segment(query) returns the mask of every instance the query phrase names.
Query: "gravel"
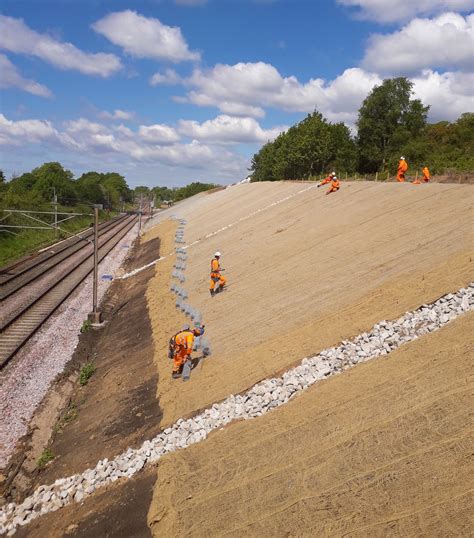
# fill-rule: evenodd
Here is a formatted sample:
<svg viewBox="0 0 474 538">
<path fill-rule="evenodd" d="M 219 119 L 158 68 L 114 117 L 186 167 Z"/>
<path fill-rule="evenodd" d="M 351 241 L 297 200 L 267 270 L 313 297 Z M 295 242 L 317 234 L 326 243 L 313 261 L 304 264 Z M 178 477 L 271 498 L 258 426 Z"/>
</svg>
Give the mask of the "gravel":
<svg viewBox="0 0 474 538">
<path fill-rule="evenodd" d="M 8 364 L 2 372 L 0 378 L 0 468 L 5 468 L 19 439 L 27 433 L 29 421 L 55 378 L 63 369 L 72 356 L 79 340 L 79 330 L 91 309 L 92 285 L 91 274 L 58 309 L 18 353 L 13 361 Z M 110 281 L 100 279 L 101 274 L 113 274 L 121 265 L 137 233 L 137 226 L 134 226 L 99 265 L 98 299 L 101 300 L 110 285 Z"/>
<path fill-rule="evenodd" d="M 84 473 L 56 480 L 54 484 L 41 486 L 20 504 L 11 503 L 0 509 L 0 533 L 13 534 L 18 526 L 25 525 L 40 515 L 57 509 L 71 502 L 80 502 L 96 490 L 120 479 L 130 478 L 147 464 L 157 462 L 163 455 L 204 440 L 211 431 L 221 428 L 233 420 L 242 419 L 248 420 L 260 416 L 284 404 L 313 384 L 330 376 L 339 374 L 354 365 L 380 356 L 384 356 L 405 343 L 412 341 L 429 332 L 435 331 L 464 313 L 474 309 L 474 282 L 468 287 L 442 297 L 430 305 L 425 305 L 393 321 L 382 320 L 369 331 L 361 334 L 350 340 L 345 340 L 338 346 L 324 350 L 314 356 L 303 359 L 300 365 L 284 373 L 281 377 L 267 379 L 255 385 L 242 395 L 231 395 L 221 403 L 216 403 L 196 416 L 188 419 L 180 419 L 151 440 L 147 440 L 137 449 L 130 448 L 110 461 L 106 458 L 99 461 L 94 469 L 87 469 Z"/>
</svg>

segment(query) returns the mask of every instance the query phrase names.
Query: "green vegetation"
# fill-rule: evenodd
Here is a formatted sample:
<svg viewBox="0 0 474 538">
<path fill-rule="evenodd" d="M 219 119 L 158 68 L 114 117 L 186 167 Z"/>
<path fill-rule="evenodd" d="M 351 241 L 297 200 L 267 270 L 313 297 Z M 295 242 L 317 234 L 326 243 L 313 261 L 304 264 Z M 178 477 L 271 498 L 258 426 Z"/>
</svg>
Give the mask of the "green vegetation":
<svg viewBox="0 0 474 538">
<path fill-rule="evenodd" d="M 332 124 L 326 121 L 320 113 L 314 112 L 286 132 L 279 135 L 274 142 L 269 142 L 253 157 L 251 166 L 253 181 L 288 179 L 307 179 L 320 174 L 325 170 L 335 168 L 339 170 L 343 169 L 351 172 L 356 169 L 357 159 L 356 143 L 352 140 L 349 129 L 342 123 Z"/>
<path fill-rule="evenodd" d="M 86 385 L 96 369 L 94 364 L 92 362 L 88 362 L 81 368 L 79 378 L 79 384 L 82 386 Z"/>
<path fill-rule="evenodd" d="M 149 188 L 145 186 L 139 186 L 134 189 L 134 195 L 136 199 L 141 196 L 148 198 L 154 198 L 156 207 L 159 207 L 163 203 L 170 201 L 171 202 L 176 202 L 195 195 L 199 193 L 219 187 L 217 184 L 194 182 L 183 187 L 172 188 L 157 186 L 159 187 Z"/>
<path fill-rule="evenodd" d="M 428 106 L 423 106 L 420 100 L 412 98 L 414 85 L 407 79 L 402 77 L 384 80 L 381 85 L 374 88 L 364 101 L 359 111 L 357 123 L 357 136 L 353 137 L 347 127 L 341 123 L 332 124 L 316 111 L 271 142 L 264 145 L 253 157 L 251 167 L 253 181 L 292 179 L 311 179 L 336 169 L 341 178 L 347 173 L 351 176 L 357 174 L 370 175 L 380 171 L 385 179 L 387 170 L 394 176 L 400 155 L 405 155 L 411 171 L 420 170 L 422 166 L 428 165 L 432 174 L 474 170 L 474 113 L 463 114 L 457 121 L 452 123 L 445 121 L 435 124 L 427 124 Z"/>
<path fill-rule="evenodd" d="M 53 460 L 55 456 L 51 449 L 47 448 L 45 449 L 44 449 L 40 457 L 37 461 L 37 467 L 41 469 L 45 467 L 49 462 Z"/>
<path fill-rule="evenodd" d="M 3 172 L 0 172 L 0 210 L 13 209 L 53 212 L 57 200 L 57 212 L 62 213 L 80 213 L 84 215 L 75 217 L 59 225 L 60 230 L 48 229 L 5 229 L 0 232 L 0 267 L 34 250 L 66 238 L 75 233 L 92 225 L 91 204 L 99 203 L 104 205 L 105 211 L 100 212 L 99 217 L 102 222 L 115 214 L 115 209 L 121 209 L 123 204 L 132 202 L 132 194 L 123 177 L 115 173 L 100 174 L 95 172 L 89 172 L 74 181 L 72 172 L 63 168 L 60 163 L 50 162 L 12 179 L 6 183 Z M 42 226 L 38 222 L 19 215 L 11 214 L 1 224 L 28 226 Z M 54 223 L 54 214 L 32 215 L 50 225 Z"/>
<path fill-rule="evenodd" d="M 86 319 L 87 320 L 84 320 L 80 330 L 81 333 L 85 333 L 91 328 L 91 324 L 92 325 L 90 320 Z"/>
<path fill-rule="evenodd" d="M 77 410 L 77 405 L 71 400 L 68 405 L 64 414 L 60 418 L 57 422 L 54 427 L 54 433 L 58 433 L 62 432 L 65 426 L 77 418 L 78 411 Z"/>
</svg>

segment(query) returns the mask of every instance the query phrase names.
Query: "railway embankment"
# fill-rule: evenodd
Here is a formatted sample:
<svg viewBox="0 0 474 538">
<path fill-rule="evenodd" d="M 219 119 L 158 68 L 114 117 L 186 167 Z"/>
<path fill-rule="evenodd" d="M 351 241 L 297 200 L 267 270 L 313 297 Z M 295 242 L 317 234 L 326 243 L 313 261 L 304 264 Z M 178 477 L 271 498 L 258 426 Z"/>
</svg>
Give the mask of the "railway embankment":
<svg viewBox="0 0 474 538">
<path fill-rule="evenodd" d="M 35 495 L 51 494 L 55 511 L 30 521 L 19 535 L 42 536 L 124 534 L 142 536 L 171 532 L 210 535 L 224 529 L 265 535 L 273 516 L 303 532 L 364 532 L 364 517 L 356 519 L 337 507 L 360 494 L 361 502 L 350 505 L 355 513 L 378 499 L 395 499 L 398 503 L 382 502 L 367 528 L 375 528 L 393 516 L 404 531 L 434 528 L 438 504 L 448 507 L 448 520 L 466 521 L 464 473 L 454 472 L 466 444 L 462 404 L 467 384 L 455 380 L 469 365 L 465 358 L 473 346 L 470 339 L 473 238 L 464 224 L 472 217 L 473 192 L 471 185 L 408 185 L 344 182 L 340 191 L 328 197 L 312 184 L 282 183 L 238 186 L 183 202 L 174 211 L 187 222 L 185 229 L 187 261 L 184 284 L 191 304 L 203 314 L 213 354 L 197 366 L 187 384 L 171 378 L 171 367 L 166 355 L 168 338 L 186 321 L 171 290 L 176 222 L 163 213 L 143 240 L 143 259 L 128 271 L 119 294 L 122 308 L 114 309 L 114 318 L 126 310 L 130 297 L 144 297 L 151 344 L 131 345 L 133 361 L 141 365 L 131 377 L 135 387 L 147 375 L 156 385 L 153 396 L 159 408 L 154 419 L 158 433 L 138 440 L 142 419 L 107 407 L 99 396 L 62 430 L 64 440 L 71 431 L 70 443 L 37 477 L 47 487 Z M 140 335 L 141 320 L 135 319 L 126 326 L 124 319 L 109 336 L 108 354 L 117 354 L 115 371 L 124 376 L 132 322 Z M 221 294 L 210 298 L 208 288 L 209 258 L 219 249 L 230 287 Z M 106 356 L 102 354 L 86 391 L 115 378 L 107 388 L 124 401 L 133 390 L 129 383 L 120 394 L 119 378 L 100 367 Z M 104 440 L 110 424 L 121 422 L 115 411 L 133 419 L 129 437 Z M 74 431 L 93 436 L 98 457 L 94 463 Z M 417 513 L 409 513 L 399 494 L 402 489 L 413 498 Z M 428 429 L 433 441 L 426 451 L 427 465 L 419 458 Z M 445 482 L 429 496 L 423 495 L 437 475 Z M 244 435 L 247 459 L 239 455 L 239 431 Z M 404 462 L 419 473 L 413 482 L 404 471 Z M 258 490 L 261 518 L 251 511 Z M 436 411 L 441 407 L 449 420 L 449 429 Z M 41 512 L 43 499 L 33 497 L 34 504 Z M 452 510 L 458 493 L 462 501 L 458 510 Z M 154 247 L 159 237 L 161 260 Z M 150 508 L 145 522 L 143 504 Z M 195 516 L 187 519 L 187 505 Z M 145 354 L 151 369 L 142 365 Z M 226 515 L 218 518 L 221 503 Z M 374 455 L 379 465 L 369 466 Z M 301 363 L 302 371 L 289 371 Z M 402 423 L 404 435 L 396 437 Z M 320 474 L 310 473 L 317 464 Z"/>
</svg>

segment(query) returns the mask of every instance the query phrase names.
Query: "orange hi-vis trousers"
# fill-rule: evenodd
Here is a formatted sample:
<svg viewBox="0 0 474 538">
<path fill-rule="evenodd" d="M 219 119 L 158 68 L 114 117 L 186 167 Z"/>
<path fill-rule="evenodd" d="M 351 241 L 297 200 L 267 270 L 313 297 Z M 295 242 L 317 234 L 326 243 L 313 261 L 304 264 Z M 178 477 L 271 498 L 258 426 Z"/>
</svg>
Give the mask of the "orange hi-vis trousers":
<svg viewBox="0 0 474 538">
<path fill-rule="evenodd" d="M 188 348 L 181 347 L 175 352 L 173 360 L 173 373 L 179 373 L 185 361 L 189 358 L 191 354 L 191 350 L 186 349 Z"/>
<path fill-rule="evenodd" d="M 217 283 L 222 287 L 226 284 L 226 278 L 224 277 L 219 273 L 211 273 L 210 286 L 210 290 L 214 290 L 216 282 Z"/>
</svg>

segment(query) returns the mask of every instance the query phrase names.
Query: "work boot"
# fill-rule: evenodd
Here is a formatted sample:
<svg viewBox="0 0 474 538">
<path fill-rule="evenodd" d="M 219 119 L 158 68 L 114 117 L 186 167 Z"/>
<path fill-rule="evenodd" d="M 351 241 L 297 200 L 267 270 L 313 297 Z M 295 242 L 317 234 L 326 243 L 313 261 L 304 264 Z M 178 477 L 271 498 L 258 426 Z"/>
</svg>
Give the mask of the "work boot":
<svg viewBox="0 0 474 538">
<path fill-rule="evenodd" d="M 212 289 L 211 288 L 210 293 L 211 297 L 213 297 L 214 296 L 216 292 Z"/>
<path fill-rule="evenodd" d="M 174 378 L 175 379 L 180 377 L 182 375 L 178 372 L 172 372 L 172 378 Z"/>
</svg>

